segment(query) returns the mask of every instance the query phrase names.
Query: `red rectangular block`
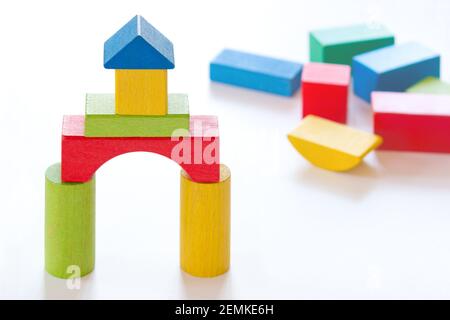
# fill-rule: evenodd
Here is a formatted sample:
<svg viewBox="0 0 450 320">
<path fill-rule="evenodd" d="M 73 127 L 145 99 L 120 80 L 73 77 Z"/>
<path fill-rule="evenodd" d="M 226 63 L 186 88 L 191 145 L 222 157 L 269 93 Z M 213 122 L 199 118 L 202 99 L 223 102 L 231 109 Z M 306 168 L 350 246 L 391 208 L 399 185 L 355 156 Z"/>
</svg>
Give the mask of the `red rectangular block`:
<svg viewBox="0 0 450 320">
<path fill-rule="evenodd" d="M 374 92 L 372 95 L 372 106 L 374 114 L 374 129 L 375 133 L 383 137 L 384 142 L 381 148 L 385 150 L 450 153 L 450 96 L 442 95 L 405 93 L 383 92 Z"/>
<path fill-rule="evenodd" d="M 190 122 L 190 133 L 186 136 L 178 137 L 120 137 L 116 138 L 106 137 L 85 137 L 84 132 L 85 116 L 65 116 L 63 121 L 62 142 L 62 158 L 61 162 L 62 178 L 63 182 L 84 182 L 89 180 L 101 165 L 113 158 L 122 154 L 132 152 L 153 152 L 164 156 L 179 164 L 195 182 L 218 182 L 220 177 L 219 135 L 217 118 L 213 116 L 192 116 Z"/>
<path fill-rule="evenodd" d="M 334 121 L 346 124 L 347 118 L 348 92 L 351 79 L 351 70 L 349 66 L 332 64 L 316 63 L 309 63 L 304 66 L 302 77 L 302 90 L 303 112 L 303 117 L 310 115 L 314 115 Z"/>
</svg>

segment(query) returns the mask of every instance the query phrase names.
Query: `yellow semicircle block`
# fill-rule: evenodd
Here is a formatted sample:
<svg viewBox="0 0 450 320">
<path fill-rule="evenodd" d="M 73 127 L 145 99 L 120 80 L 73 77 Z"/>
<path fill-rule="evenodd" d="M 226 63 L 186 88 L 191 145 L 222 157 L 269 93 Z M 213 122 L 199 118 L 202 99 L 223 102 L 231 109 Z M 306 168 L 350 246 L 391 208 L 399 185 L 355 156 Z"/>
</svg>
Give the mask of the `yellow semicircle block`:
<svg viewBox="0 0 450 320">
<path fill-rule="evenodd" d="M 297 151 L 306 159 L 314 165 L 323 169 L 341 172 L 350 170 L 359 165 L 367 154 L 382 144 L 382 139 L 380 136 L 354 129 L 344 125 L 315 116 L 310 115 L 303 119 L 298 127 L 288 134 L 288 139 Z"/>
</svg>

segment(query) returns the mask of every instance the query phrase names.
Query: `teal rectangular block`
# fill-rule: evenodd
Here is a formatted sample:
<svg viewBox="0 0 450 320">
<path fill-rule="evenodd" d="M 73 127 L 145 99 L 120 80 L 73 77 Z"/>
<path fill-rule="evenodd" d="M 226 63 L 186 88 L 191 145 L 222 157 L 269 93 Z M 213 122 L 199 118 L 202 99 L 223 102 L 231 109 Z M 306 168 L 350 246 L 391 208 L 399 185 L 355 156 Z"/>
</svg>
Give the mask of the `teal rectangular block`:
<svg viewBox="0 0 450 320">
<path fill-rule="evenodd" d="M 331 63 L 340 64 L 351 65 L 353 56 L 391 45 L 395 44 L 395 37 L 388 29 L 381 25 L 377 24 L 360 24 L 358 25 L 347 26 L 341 27 L 317 30 L 310 32 L 310 61 L 315 62 Z"/>
</svg>

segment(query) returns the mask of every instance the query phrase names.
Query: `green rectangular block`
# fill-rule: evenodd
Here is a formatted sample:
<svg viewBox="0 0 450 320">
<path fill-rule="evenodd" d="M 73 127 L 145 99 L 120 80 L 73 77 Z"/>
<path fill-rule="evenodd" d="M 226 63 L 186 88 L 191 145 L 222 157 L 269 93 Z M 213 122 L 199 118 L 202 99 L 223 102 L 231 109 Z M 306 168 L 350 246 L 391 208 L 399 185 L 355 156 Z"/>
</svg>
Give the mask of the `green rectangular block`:
<svg viewBox="0 0 450 320">
<path fill-rule="evenodd" d="M 391 45 L 395 43 L 394 35 L 387 29 L 383 26 L 378 24 L 362 24 L 358 25 L 348 26 L 343 27 L 311 31 L 309 36 L 310 42 L 310 60 L 314 62 L 333 63 L 338 64 L 351 65 L 353 56 Z"/>
<path fill-rule="evenodd" d="M 450 84 L 442 81 L 440 79 L 433 77 L 428 77 L 407 89 L 407 92 L 412 93 L 437 94 L 450 94 Z"/>
<path fill-rule="evenodd" d="M 184 94 L 169 94 L 168 101 L 168 114 L 163 116 L 159 115 L 152 116 L 120 115 L 115 114 L 115 99 L 114 94 L 86 94 L 85 137 L 161 137 L 184 136 L 189 134 L 189 121 L 190 123 L 188 96 Z"/>
</svg>

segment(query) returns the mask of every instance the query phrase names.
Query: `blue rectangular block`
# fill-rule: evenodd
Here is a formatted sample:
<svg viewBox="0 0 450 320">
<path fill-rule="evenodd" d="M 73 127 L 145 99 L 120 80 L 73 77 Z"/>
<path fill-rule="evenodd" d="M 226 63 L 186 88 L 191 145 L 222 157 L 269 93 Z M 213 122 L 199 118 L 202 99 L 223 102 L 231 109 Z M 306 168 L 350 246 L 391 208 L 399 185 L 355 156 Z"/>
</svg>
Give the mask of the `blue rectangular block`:
<svg viewBox="0 0 450 320">
<path fill-rule="evenodd" d="M 360 55 L 354 57 L 352 67 L 354 83 L 354 91 L 357 96 L 370 103 L 372 91 L 384 91 L 403 92 L 411 86 L 429 76 L 440 78 L 440 55 L 425 47 L 416 43 L 408 43 L 406 44 L 391 46 Z"/>
<path fill-rule="evenodd" d="M 298 63 L 263 56 L 225 49 L 210 63 L 210 80 L 219 82 L 285 96 L 291 96 L 300 88 L 300 81 L 303 65 Z"/>
</svg>

